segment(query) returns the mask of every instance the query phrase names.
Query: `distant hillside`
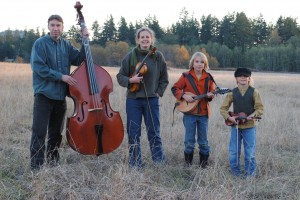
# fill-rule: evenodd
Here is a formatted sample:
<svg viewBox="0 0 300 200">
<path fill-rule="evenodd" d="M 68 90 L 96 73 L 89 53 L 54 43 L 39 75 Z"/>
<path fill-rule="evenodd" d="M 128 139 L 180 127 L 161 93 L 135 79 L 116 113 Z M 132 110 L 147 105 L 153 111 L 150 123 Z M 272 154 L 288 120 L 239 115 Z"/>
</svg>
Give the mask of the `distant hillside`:
<svg viewBox="0 0 300 200">
<path fill-rule="evenodd" d="M 23 38 L 24 36 L 24 31 L 22 30 L 8 30 L 10 29 L 0 32 L 0 36 L 4 36 L 7 31 L 11 31 L 12 33 L 12 35 L 16 35 L 19 34 L 19 37 Z"/>
</svg>

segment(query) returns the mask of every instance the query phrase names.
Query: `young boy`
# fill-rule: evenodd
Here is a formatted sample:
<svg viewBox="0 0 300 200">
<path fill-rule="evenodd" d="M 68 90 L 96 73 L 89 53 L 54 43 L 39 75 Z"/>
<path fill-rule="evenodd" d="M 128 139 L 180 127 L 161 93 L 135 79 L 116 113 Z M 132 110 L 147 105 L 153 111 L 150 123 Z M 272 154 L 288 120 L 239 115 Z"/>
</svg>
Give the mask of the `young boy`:
<svg viewBox="0 0 300 200">
<path fill-rule="evenodd" d="M 210 113 L 211 111 L 209 103 L 214 97 L 214 93 L 211 92 L 215 90 L 216 86 L 211 75 L 207 71 L 209 67 L 207 58 L 205 54 L 201 52 L 195 52 L 191 58 L 189 64 L 190 69 L 180 76 L 178 80 L 171 89 L 173 95 L 177 100 L 183 99 L 187 102 L 191 103 L 195 101 L 191 93 L 196 94 L 207 94 L 207 98 L 201 99 L 195 108 L 188 112 L 189 113 L 184 113 L 183 122 L 185 130 L 184 143 L 184 151 L 185 163 L 188 165 L 192 165 L 193 157 L 195 146 L 196 140 L 199 146 L 199 150 L 200 164 L 201 168 L 207 168 L 210 149 L 208 138 L 208 125 Z M 188 77 L 188 75 L 193 81 L 191 82 Z M 192 84 L 192 83 L 194 83 L 194 88 Z"/>
<path fill-rule="evenodd" d="M 237 87 L 232 90 L 232 92 L 228 93 L 223 103 L 220 108 L 220 112 L 224 119 L 232 124 L 230 141 L 229 148 L 229 154 L 230 168 L 233 175 L 239 176 L 243 175 L 242 174 L 240 163 L 241 145 L 243 141 L 244 147 L 244 160 L 245 176 L 256 176 L 256 123 L 255 119 L 263 114 L 264 108 L 260 95 L 257 89 L 252 86 L 251 71 L 247 68 L 237 68 L 234 74 L 236 79 Z M 231 105 L 233 103 L 233 115 L 231 116 L 228 111 Z M 238 115 L 242 114 L 242 113 L 246 114 L 244 118 L 239 120 Z"/>
</svg>

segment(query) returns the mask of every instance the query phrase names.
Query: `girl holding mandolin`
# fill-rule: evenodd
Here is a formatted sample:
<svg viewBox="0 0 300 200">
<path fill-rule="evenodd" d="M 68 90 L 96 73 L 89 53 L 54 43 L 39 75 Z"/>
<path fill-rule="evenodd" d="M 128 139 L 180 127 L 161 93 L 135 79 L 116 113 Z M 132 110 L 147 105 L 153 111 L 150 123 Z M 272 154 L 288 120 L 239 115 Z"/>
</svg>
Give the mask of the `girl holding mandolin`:
<svg viewBox="0 0 300 200">
<path fill-rule="evenodd" d="M 220 112 L 223 117 L 226 121 L 227 125 L 231 126 L 231 134 L 229 148 L 229 154 L 230 168 L 233 175 L 237 176 L 241 176 L 242 172 L 240 164 L 241 146 L 243 142 L 244 146 L 244 160 L 245 176 L 256 176 L 256 126 L 255 120 L 261 118 L 259 117 L 263 114 L 264 108 L 260 95 L 257 89 L 252 86 L 251 71 L 247 68 L 237 68 L 234 74 L 237 83 L 237 87 L 232 90 L 232 92 L 228 93 L 222 104 L 220 108 Z M 233 103 L 233 112 L 228 112 L 228 111 Z"/>
<path fill-rule="evenodd" d="M 155 33 L 149 27 L 142 27 L 136 31 L 136 47 L 123 58 L 119 72 L 117 75 L 117 80 L 120 86 L 127 88 L 126 108 L 128 141 L 129 149 L 129 167 L 143 167 L 141 148 L 141 131 L 142 117 L 144 117 L 148 139 L 152 156 L 152 160 L 157 163 L 165 162 L 165 156 L 160 135 L 160 124 L 159 101 L 159 97 L 162 97 L 169 82 L 166 63 L 163 54 L 160 52 L 153 46 L 155 41 Z"/>
<path fill-rule="evenodd" d="M 196 52 L 191 58 L 189 64 L 190 70 L 183 73 L 179 79 L 173 86 L 171 90 L 173 94 L 177 100 L 185 100 L 186 104 L 192 103 L 197 100 L 193 98 L 197 95 L 203 94 L 207 97 L 201 99 L 194 108 L 188 112 L 184 112 L 183 123 L 185 128 L 184 147 L 184 154 L 185 162 L 188 166 L 192 164 L 196 139 L 199 146 L 200 167 L 206 168 L 208 164 L 208 160 L 210 151 L 210 147 L 208 143 L 208 121 L 211 110 L 210 109 L 209 103 L 214 97 L 214 92 L 216 88 L 216 85 L 212 77 L 207 71 L 209 68 L 207 57 L 201 52 Z"/>
</svg>

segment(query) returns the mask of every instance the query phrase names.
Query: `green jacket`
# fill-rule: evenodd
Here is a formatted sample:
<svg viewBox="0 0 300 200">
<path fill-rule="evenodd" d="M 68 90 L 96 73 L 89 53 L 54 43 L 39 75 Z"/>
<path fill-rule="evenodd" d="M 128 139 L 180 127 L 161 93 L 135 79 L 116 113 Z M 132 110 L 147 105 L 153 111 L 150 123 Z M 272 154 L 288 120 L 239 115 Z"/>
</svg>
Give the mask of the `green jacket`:
<svg viewBox="0 0 300 200">
<path fill-rule="evenodd" d="M 132 67 L 131 58 L 133 51 L 130 51 L 124 58 L 121 63 L 121 67 L 117 76 L 117 80 L 121 87 L 127 87 L 127 97 L 135 99 L 135 98 L 139 98 L 154 97 L 158 96 L 162 97 L 169 83 L 168 79 L 168 75 L 166 63 L 162 53 L 157 50 L 154 55 L 149 55 L 145 61 L 147 67 L 147 71 L 143 78 L 143 83 L 140 84 L 140 89 L 135 92 L 130 92 L 129 88 L 130 88 L 131 84 L 129 82 L 130 77 L 135 73 L 135 67 Z M 137 55 L 137 61 L 140 62 L 144 59 L 145 55 L 139 52 L 138 51 Z"/>
</svg>

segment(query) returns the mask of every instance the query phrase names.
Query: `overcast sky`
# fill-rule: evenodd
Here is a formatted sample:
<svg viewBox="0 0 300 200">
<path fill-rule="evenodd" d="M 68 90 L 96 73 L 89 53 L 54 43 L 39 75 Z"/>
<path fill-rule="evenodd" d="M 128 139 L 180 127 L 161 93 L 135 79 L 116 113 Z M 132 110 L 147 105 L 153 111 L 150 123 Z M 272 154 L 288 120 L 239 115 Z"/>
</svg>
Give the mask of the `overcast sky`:
<svg viewBox="0 0 300 200">
<path fill-rule="evenodd" d="M 142 21 L 149 16 L 156 17 L 163 29 L 176 23 L 179 19 L 180 13 L 184 7 L 189 13 L 189 16 L 194 16 L 199 22 L 202 15 L 206 16 L 210 14 L 216 17 L 220 20 L 229 13 L 238 12 L 244 12 L 249 19 L 257 18 L 261 13 L 266 22 L 275 24 L 277 19 L 281 16 L 296 18 L 299 25 L 300 23 L 299 17 L 300 15 L 299 6 L 296 5 L 297 0 L 217 0 L 154 0 L 150 1 L 130 0 L 84 0 L 80 1 L 83 6 L 82 10 L 87 27 L 91 28 L 93 22 L 97 20 L 101 26 L 112 14 L 116 27 L 122 15 L 128 23 L 131 22 Z M 45 28 L 47 33 L 47 20 L 50 15 L 57 14 L 63 16 L 66 32 L 72 25 L 76 25 L 76 11 L 74 8 L 76 1 L 72 0 L 6 0 L 1 2 L 1 6 L 0 17 L 1 21 L 0 26 L 0 31 L 8 29 L 13 30 L 17 29 L 21 30 L 28 29 Z"/>
</svg>

